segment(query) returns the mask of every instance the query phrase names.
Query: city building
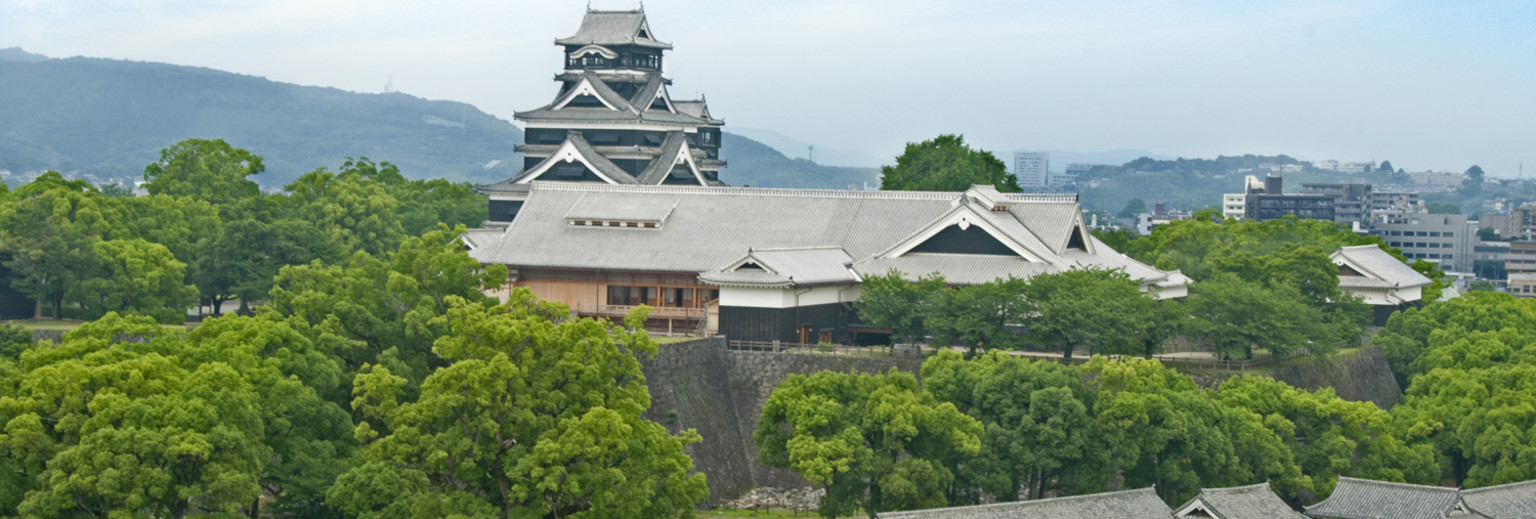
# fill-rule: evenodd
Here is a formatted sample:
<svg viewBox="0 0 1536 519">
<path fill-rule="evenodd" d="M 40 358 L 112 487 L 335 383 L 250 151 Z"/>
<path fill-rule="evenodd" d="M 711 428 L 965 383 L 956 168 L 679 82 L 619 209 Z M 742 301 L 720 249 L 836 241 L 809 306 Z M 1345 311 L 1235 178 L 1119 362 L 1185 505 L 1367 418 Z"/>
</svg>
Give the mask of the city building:
<svg viewBox="0 0 1536 519">
<path fill-rule="evenodd" d="M 1391 313 L 1422 301 L 1422 287 L 1430 285 L 1432 281 L 1409 266 L 1381 249 L 1378 245 L 1342 247 L 1329 257 L 1337 267 L 1340 290 L 1361 297 L 1363 301 L 1374 308 L 1374 322 L 1378 325 L 1384 325 Z"/>
<path fill-rule="evenodd" d="M 1360 174 L 1372 171 L 1374 164 L 1370 162 L 1354 162 L 1352 163 L 1344 163 L 1337 166 L 1336 171 L 1349 174 Z"/>
<path fill-rule="evenodd" d="M 504 225 L 516 216 L 526 199 L 531 182 L 536 180 L 631 185 L 720 185 L 717 172 L 726 165 L 719 157 L 722 121 L 712 117 L 702 96 L 696 100 L 673 99 L 669 91 L 671 80 L 663 76 L 664 53 L 673 47 L 655 38 L 643 10 L 601 11 L 588 9 L 575 35 L 554 41 L 562 50 L 565 68 L 555 79 L 561 86 L 551 104 L 513 115 L 525 127 L 524 144 L 515 148 L 525 156 L 522 172 L 509 179 L 479 187 L 490 199 L 488 225 Z"/>
<path fill-rule="evenodd" d="M 1494 230 L 1501 239 L 1509 239 L 1515 235 L 1513 223 L 1514 219 L 1512 214 L 1508 213 L 1483 213 L 1478 215 L 1477 220 L 1479 229 L 1488 228 L 1493 228 Z"/>
<path fill-rule="evenodd" d="M 1509 247 L 1506 253 L 1505 270 L 1510 275 L 1528 273 L 1536 273 L 1536 241 L 1523 241 L 1509 241 Z"/>
<path fill-rule="evenodd" d="M 1213 518 L 1230 519 L 1306 519 L 1306 517 L 1295 511 L 1272 491 L 1269 482 L 1252 485 L 1228 488 L 1203 489 L 1187 503 L 1173 511 L 1173 517 L 1205 519 Z"/>
<path fill-rule="evenodd" d="M 1224 218 L 1243 219 L 1246 209 L 1246 193 L 1223 194 L 1222 213 Z"/>
<path fill-rule="evenodd" d="M 1340 164 L 1337 160 L 1330 160 L 1313 161 L 1312 164 L 1313 168 L 1321 170 L 1337 170 Z"/>
<path fill-rule="evenodd" d="M 1014 152 L 1014 172 L 1021 187 L 1041 189 L 1052 186 L 1049 165 L 1049 152 Z"/>
<path fill-rule="evenodd" d="M 1332 196 L 1309 194 L 1283 194 L 1283 177 L 1267 175 L 1261 183 L 1255 176 L 1245 176 L 1244 219 L 1263 221 L 1278 219 L 1287 216 L 1294 216 L 1305 219 L 1326 220 L 1331 221 L 1335 219 L 1333 200 Z"/>
<path fill-rule="evenodd" d="M 1359 183 L 1302 183 L 1301 194 L 1314 195 L 1324 195 L 1332 198 L 1334 207 L 1334 221 L 1345 224 L 1369 224 L 1371 220 L 1370 213 L 1372 185 Z"/>
<path fill-rule="evenodd" d="M 1186 296 L 1189 279 L 1180 272 L 1157 270 L 1113 250 L 1088 233 L 1076 195 L 1002 194 L 991 186 L 975 186 L 965 192 L 849 191 L 681 186 L 646 186 L 534 181 L 520 215 L 502 232 L 473 233 L 466 240 L 470 255 L 482 263 L 508 266 L 511 286 L 531 288 L 541 299 L 563 302 L 577 315 L 616 318 L 641 304 L 652 306 L 650 328 L 720 333 L 735 341 L 776 341 L 785 343 L 878 342 L 889 332 L 864 327 L 851 310 L 863 278 L 896 270 L 913 279 L 935 272 L 952 284 L 980 284 L 1011 276 L 1027 280 L 1035 275 L 1079 268 L 1121 269 L 1157 298 Z"/>
<path fill-rule="evenodd" d="M 1517 273 L 1508 273 L 1505 288 L 1507 292 L 1521 298 L 1536 298 L 1536 272 L 1521 272 Z"/>
<path fill-rule="evenodd" d="M 1406 222 L 1378 224 L 1370 231 L 1393 247 L 1399 248 L 1409 261 L 1421 259 L 1437 263 L 1443 271 L 1471 272 L 1473 268 L 1474 248 L 1476 241 L 1476 221 L 1469 222 L 1464 215 L 1423 214 L 1410 217 Z"/>
<path fill-rule="evenodd" d="M 1374 190 L 1369 196 L 1369 211 L 1372 225 L 1384 223 L 1405 223 L 1410 216 L 1427 213 L 1427 209 L 1425 204 L 1418 193 L 1414 192 L 1398 190 Z"/>
<path fill-rule="evenodd" d="M 1468 177 L 1462 172 L 1449 172 L 1421 171 L 1408 173 L 1412 184 L 1422 190 L 1433 191 L 1441 191 L 1452 190 L 1460 188 Z"/>
<path fill-rule="evenodd" d="M 1174 221 L 1191 218 L 1193 214 L 1188 211 L 1169 211 L 1164 203 L 1156 203 L 1152 212 L 1148 213 L 1140 213 L 1135 216 L 1135 227 L 1139 236 L 1148 236 L 1158 228 Z"/>
</svg>

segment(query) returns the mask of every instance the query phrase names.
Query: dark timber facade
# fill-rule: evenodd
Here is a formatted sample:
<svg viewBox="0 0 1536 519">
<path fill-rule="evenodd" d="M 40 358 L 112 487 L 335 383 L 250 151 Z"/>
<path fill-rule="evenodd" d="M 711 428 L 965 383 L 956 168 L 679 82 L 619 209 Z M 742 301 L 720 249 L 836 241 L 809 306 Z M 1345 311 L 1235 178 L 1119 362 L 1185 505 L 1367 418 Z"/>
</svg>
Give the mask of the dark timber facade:
<svg viewBox="0 0 1536 519">
<path fill-rule="evenodd" d="M 577 34 L 554 41 L 565 57 L 565 69 L 554 78 L 561 85 L 552 103 L 514 116 L 525 125 L 525 143 L 515 149 L 525 155 L 522 172 L 510 179 L 480 187 L 491 198 L 488 223 L 504 225 L 518 215 L 533 180 L 616 184 L 708 186 L 719 185 L 718 172 L 726 163 L 718 158 L 723 121 L 711 117 L 703 96 L 696 100 L 673 100 L 667 91 L 671 81 L 662 75 L 664 52 L 673 47 L 654 38 L 643 11 L 587 11 Z"/>
</svg>

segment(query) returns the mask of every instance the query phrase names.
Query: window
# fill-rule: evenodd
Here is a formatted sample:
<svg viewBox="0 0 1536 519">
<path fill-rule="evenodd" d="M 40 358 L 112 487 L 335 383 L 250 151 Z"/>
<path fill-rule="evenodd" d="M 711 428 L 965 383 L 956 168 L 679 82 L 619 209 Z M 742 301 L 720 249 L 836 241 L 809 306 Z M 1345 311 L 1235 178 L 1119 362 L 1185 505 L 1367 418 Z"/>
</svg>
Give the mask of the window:
<svg viewBox="0 0 1536 519">
<path fill-rule="evenodd" d="M 1450 238 L 1455 237 L 1454 232 L 1450 232 L 1448 231 L 1443 233 L 1444 238 L 1445 237 Z"/>
<path fill-rule="evenodd" d="M 1417 231 L 1415 236 L 1421 237 L 1425 237 L 1427 236 L 1427 232 L 1425 231 Z"/>
<path fill-rule="evenodd" d="M 658 306 L 658 289 L 654 287 L 642 287 L 609 285 L 608 290 L 608 304 L 618 306 L 638 306 L 642 304 L 653 306 Z"/>
<path fill-rule="evenodd" d="M 1428 233 L 1430 237 L 1440 237 L 1441 233 L 1437 231 L 1432 231 Z"/>
</svg>

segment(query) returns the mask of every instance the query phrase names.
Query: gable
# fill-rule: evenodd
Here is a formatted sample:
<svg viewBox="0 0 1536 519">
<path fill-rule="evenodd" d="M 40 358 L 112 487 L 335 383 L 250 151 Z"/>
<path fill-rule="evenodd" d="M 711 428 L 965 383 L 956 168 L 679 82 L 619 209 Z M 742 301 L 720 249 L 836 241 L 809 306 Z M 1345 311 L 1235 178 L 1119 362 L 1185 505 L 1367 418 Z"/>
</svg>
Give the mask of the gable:
<svg viewBox="0 0 1536 519">
<path fill-rule="evenodd" d="M 1074 227 L 1069 236 L 1065 249 L 1070 250 L 1078 250 L 1086 252 L 1087 250 L 1087 241 L 1080 226 L 1074 226 Z"/>
<path fill-rule="evenodd" d="M 1350 276 L 1365 277 L 1365 275 L 1348 265 L 1340 263 L 1342 264 L 1338 264 L 1339 276 Z"/>
<path fill-rule="evenodd" d="M 1018 256 L 1011 248 L 979 226 L 954 224 L 945 228 L 911 249 L 907 252 L 928 253 L 972 254 Z"/>
</svg>

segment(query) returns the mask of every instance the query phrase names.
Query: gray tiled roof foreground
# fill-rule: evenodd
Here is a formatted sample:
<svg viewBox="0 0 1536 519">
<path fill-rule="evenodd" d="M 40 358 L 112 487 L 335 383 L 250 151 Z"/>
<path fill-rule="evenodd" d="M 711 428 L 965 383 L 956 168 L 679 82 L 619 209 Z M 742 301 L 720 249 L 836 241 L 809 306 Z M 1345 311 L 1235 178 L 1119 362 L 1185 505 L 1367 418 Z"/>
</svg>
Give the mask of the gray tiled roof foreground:
<svg viewBox="0 0 1536 519">
<path fill-rule="evenodd" d="M 1307 508 L 1304 515 L 1293 510 L 1273 492 L 1268 483 L 1228 488 L 1204 489 L 1194 498 L 1176 510 L 1170 510 L 1151 488 L 1047 499 L 878 514 L 880 519 L 1116 519 L 1127 518 L 1302 519 L 1488 519 L 1536 519 L 1536 480 L 1467 490 L 1443 487 L 1386 482 L 1340 477 L 1334 492 L 1328 499 Z"/>
</svg>

